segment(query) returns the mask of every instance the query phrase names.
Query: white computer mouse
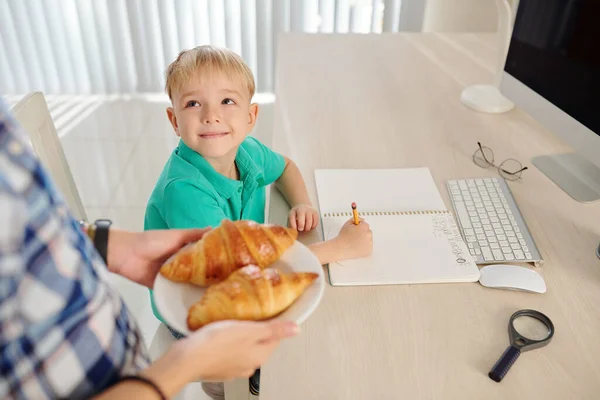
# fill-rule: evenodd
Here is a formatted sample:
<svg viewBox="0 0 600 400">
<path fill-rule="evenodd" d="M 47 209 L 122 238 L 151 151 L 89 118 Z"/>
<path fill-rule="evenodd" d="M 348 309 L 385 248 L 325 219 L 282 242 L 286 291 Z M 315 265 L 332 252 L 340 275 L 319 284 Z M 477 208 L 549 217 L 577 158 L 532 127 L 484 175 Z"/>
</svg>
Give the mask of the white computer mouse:
<svg viewBox="0 0 600 400">
<path fill-rule="evenodd" d="M 537 293 L 546 293 L 546 285 L 544 280 L 540 274 L 535 271 L 524 267 L 509 265 L 489 265 L 480 269 L 480 277 L 479 282 L 484 286 L 492 288 L 519 290 Z"/>
</svg>

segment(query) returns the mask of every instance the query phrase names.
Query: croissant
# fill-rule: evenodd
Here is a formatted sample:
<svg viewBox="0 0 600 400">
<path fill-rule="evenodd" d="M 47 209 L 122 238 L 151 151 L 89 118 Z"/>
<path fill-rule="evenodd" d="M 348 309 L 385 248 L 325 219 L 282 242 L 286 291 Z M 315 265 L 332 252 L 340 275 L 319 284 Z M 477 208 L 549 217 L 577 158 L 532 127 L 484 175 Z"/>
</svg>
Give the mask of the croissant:
<svg viewBox="0 0 600 400">
<path fill-rule="evenodd" d="M 315 273 L 293 273 L 287 274 L 273 268 L 262 269 L 254 265 L 249 265 L 234 272 L 223 282 L 210 287 L 206 291 L 203 297 L 189 309 L 187 323 L 190 330 L 196 330 L 209 323 L 224 320 L 251 320 L 255 321 L 268 319 L 281 313 L 293 304 L 319 275 Z"/>
<path fill-rule="evenodd" d="M 206 286 L 221 282 L 227 278 L 232 272 L 249 264 L 257 265 L 263 268 L 278 260 L 285 251 L 293 244 L 297 237 L 297 231 L 282 226 L 259 224 L 253 221 L 239 221 L 223 220 L 220 226 L 210 231 L 192 245 L 184 247 L 169 261 L 161 267 L 160 273 L 168 279 L 177 282 L 189 282 L 198 286 Z"/>
</svg>

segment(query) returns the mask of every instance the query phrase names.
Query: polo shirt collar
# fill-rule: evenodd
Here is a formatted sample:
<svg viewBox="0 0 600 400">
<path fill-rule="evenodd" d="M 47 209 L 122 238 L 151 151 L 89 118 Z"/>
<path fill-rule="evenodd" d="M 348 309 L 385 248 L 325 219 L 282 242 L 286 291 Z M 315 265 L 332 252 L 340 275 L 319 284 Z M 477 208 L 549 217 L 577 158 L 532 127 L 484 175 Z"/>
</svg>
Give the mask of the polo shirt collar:
<svg viewBox="0 0 600 400">
<path fill-rule="evenodd" d="M 263 175 L 261 170 L 252 159 L 246 150 L 240 146 L 236 155 L 235 161 L 240 173 L 240 181 L 228 178 L 217 172 L 207 160 L 195 151 L 190 148 L 181 140 L 180 141 L 177 150 L 178 155 L 197 169 L 212 185 L 219 195 L 228 199 L 236 193 L 241 191 L 242 186 L 255 186 L 259 179 L 262 179 Z"/>
</svg>

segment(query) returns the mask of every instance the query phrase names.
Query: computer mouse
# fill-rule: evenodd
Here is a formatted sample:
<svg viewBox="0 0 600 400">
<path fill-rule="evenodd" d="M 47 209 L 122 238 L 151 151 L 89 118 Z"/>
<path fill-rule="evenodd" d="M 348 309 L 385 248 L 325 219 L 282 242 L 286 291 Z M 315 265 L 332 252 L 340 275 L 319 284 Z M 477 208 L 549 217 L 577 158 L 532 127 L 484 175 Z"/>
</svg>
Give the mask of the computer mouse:
<svg viewBox="0 0 600 400">
<path fill-rule="evenodd" d="M 546 285 L 544 280 L 540 274 L 535 271 L 524 267 L 509 265 L 489 265 L 480 269 L 480 277 L 479 281 L 482 285 L 490 288 L 519 290 L 536 293 L 546 293 Z"/>
</svg>

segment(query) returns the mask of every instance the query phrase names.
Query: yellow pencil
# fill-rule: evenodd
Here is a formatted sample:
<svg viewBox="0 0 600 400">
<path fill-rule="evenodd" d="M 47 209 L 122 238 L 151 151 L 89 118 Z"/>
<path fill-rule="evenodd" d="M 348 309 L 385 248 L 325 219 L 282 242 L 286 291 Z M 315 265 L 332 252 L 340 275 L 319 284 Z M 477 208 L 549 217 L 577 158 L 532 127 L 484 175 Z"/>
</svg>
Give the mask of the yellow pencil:
<svg viewBox="0 0 600 400">
<path fill-rule="evenodd" d="M 357 211 L 357 207 L 355 202 L 353 202 L 351 206 L 352 208 L 354 223 L 356 225 L 360 224 L 359 223 L 359 216 Z"/>
</svg>

